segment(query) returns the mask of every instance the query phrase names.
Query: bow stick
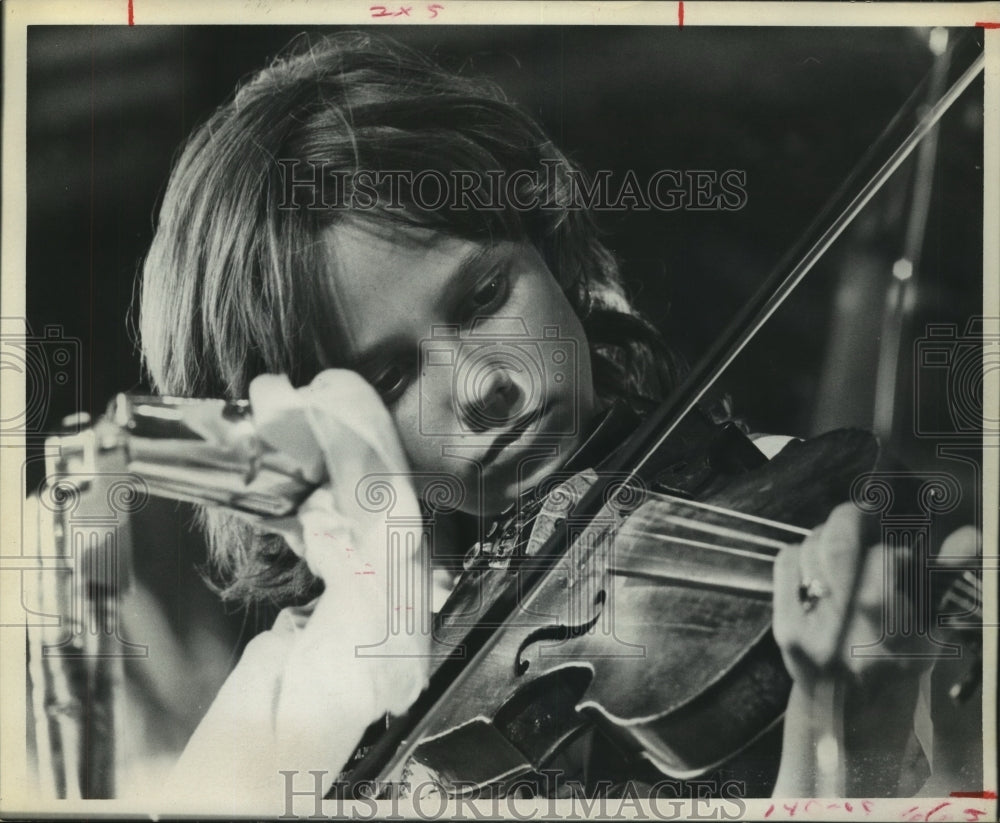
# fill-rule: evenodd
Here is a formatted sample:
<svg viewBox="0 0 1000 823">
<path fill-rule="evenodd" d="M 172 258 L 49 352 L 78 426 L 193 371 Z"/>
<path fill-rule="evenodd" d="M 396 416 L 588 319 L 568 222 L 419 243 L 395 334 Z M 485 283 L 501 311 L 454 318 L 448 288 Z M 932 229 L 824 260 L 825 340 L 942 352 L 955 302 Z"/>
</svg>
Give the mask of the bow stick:
<svg viewBox="0 0 1000 823">
<path fill-rule="evenodd" d="M 919 121 L 901 143 L 789 271 L 775 270 L 663 405 L 650 414 L 609 461 L 608 474 L 600 476 L 573 508 L 572 516 L 562 521 L 533 557 L 532 567 L 522 570 L 518 592 L 523 598 L 542 580 L 549 564 L 562 554 L 569 542 L 568 523 L 580 524 L 595 515 L 606 502 L 612 485 L 622 489 L 640 476 L 641 469 L 803 279 L 825 253 L 962 94 L 984 69 L 985 55 L 981 54 Z M 354 787 L 393 776 L 417 746 L 435 705 L 447 695 L 449 686 L 466 665 L 474 665 L 476 655 L 518 604 L 509 597 L 499 597 L 461 644 L 431 675 L 430 683 L 406 714 L 394 719 L 351 774 L 350 782 Z"/>
</svg>

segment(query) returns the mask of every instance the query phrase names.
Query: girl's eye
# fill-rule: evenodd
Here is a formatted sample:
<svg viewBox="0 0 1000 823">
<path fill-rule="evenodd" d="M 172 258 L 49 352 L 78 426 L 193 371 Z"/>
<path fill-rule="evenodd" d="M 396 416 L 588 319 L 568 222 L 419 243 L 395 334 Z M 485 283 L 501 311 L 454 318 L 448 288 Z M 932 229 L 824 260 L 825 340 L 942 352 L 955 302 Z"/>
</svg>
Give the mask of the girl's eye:
<svg viewBox="0 0 1000 823">
<path fill-rule="evenodd" d="M 470 294 L 467 307 L 467 313 L 469 317 L 491 312 L 500 307 L 506 299 L 508 290 L 508 280 L 505 275 L 499 274 L 480 285 Z"/>
<path fill-rule="evenodd" d="M 390 364 L 371 377 L 369 381 L 382 397 L 384 403 L 389 404 L 399 398 L 408 384 L 408 377 L 407 370 L 399 364 Z"/>
</svg>

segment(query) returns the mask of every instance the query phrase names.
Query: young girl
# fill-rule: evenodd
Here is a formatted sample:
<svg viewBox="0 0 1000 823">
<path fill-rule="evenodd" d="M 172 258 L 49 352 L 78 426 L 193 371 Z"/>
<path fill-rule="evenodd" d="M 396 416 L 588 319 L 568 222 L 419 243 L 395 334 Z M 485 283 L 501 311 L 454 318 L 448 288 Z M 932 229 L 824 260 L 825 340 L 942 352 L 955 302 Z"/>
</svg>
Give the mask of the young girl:
<svg viewBox="0 0 1000 823">
<path fill-rule="evenodd" d="M 143 275 L 141 334 L 146 363 L 157 390 L 171 395 L 250 398 L 260 437 L 297 460 L 303 475 L 323 483 L 293 518 L 254 527 L 218 510 L 205 513 L 215 563 L 227 597 L 285 605 L 273 627 L 253 640 L 189 744 L 174 774 L 169 796 L 282 802 L 288 773 L 319 772 L 326 792 L 375 720 L 405 711 L 427 682 L 432 662 L 429 614 L 447 594 L 449 571 L 435 571 L 439 597 L 410 597 L 395 581 L 423 578 L 432 559 L 461 557 L 497 518 L 551 473 L 605 457 L 646 409 L 676 383 L 678 366 L 653 329 L 628 305 L 614 258 L 601 243 L 577 195 L 578 170 L 533 122 L 488 84 L 449 73 L 386 39 L 346 34 L 282 58 L 247 83 L 191 137 L 171 177 Z M 808 700 L 820 673 L 840 671 L 848 690 L 846 772 L 851 795 L 897 792 L 898 762 L 911 736 L 916 671 L 901 668 L 891 677 L 872 679 L 844 649 L 880 637 L 883 553 L 864 550 L 857 510 L 844 505 L 798 547 L 777 556 L 774 580 L 774 632 L 795 683 L 786 715 L 777 777 L 734 774 L 782 795 L 803 795 L 818 789 Z M 436 529 L 433 548 L 420 538 L 442 478 L 451 485 L 451 527 Z M 375 475 L 393 499 L 392 523 L 402 548 L 387 555 L 386 507 L 371 505 L 360 489 Z M 409 631 L 386 627 L 403 612 Z"/>
</svg>

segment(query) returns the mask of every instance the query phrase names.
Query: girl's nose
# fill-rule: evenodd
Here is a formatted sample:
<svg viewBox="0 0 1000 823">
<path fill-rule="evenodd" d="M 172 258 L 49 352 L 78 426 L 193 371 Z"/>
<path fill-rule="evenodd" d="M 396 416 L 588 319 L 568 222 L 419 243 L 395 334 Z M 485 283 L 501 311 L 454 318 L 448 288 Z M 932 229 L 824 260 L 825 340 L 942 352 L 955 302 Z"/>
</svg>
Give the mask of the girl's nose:
<svg viewBox="0 0 1000 823">
<path fill-rule="evenodd" d="M 505 363 L 492 362 L 480 364 L 475 374 L 467 375 L 468 379 L 458 381 L 455 400 L 462 423 L 469 429 L 480 432 L 507 427 L 525 413 L 529 393 L 523 384 L 528 376 L 522 367 L 519 371 L 516 363 Z"/>
</svg>

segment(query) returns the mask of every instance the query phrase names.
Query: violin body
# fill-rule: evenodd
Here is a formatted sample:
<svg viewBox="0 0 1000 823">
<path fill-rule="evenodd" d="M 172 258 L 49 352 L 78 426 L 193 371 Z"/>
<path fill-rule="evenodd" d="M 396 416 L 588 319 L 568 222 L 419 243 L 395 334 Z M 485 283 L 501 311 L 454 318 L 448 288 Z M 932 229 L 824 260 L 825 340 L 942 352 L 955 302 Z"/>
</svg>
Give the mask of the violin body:
<svg viewBox="0 0 1000 823">
<path fill-rule="evenodd" d="M 438 617 L 434 640 L 441 654 L 461 655 L 466 635 L 500 599 L 512 603 L 508 617 L 451 682 L 384 774 L 399 774 L 404 763 L 416 761 L 453 794 L 508 788 L 552 764 L 569 744 L 595 726 L 622 750 L 646 760 L 670 778 L 690 778 L 707 772 L 754 742 L 781 721 L 791 684 L 770 631 L 773 557 L 789 537 L 775 528 L 782 522 L 808 529 L 820 524 L 835 505 L 847 499 L 853 479 L 873 466 L 878 451 L 874 436 L 858 430 L 839 430 L 809 441 L 791 444 L 769 462 L 735 426 L 717 427 L 698 415 L 689 415 L 681 432 L 646 469 L 637 488 L 610 496 L 602 510 L 577 529 L 569 521 L 570 545 L 528 592 L 522 584 L 523 571 L 532 565 L 535 549 L 565 516 L 572 522 L 572 503 L 596 475 L 583 473 L 552 490 L 518 556 L 468 569 Z M 734 519 L 730 511 L 754 516 L 757 520 Z"/>
</svg>

